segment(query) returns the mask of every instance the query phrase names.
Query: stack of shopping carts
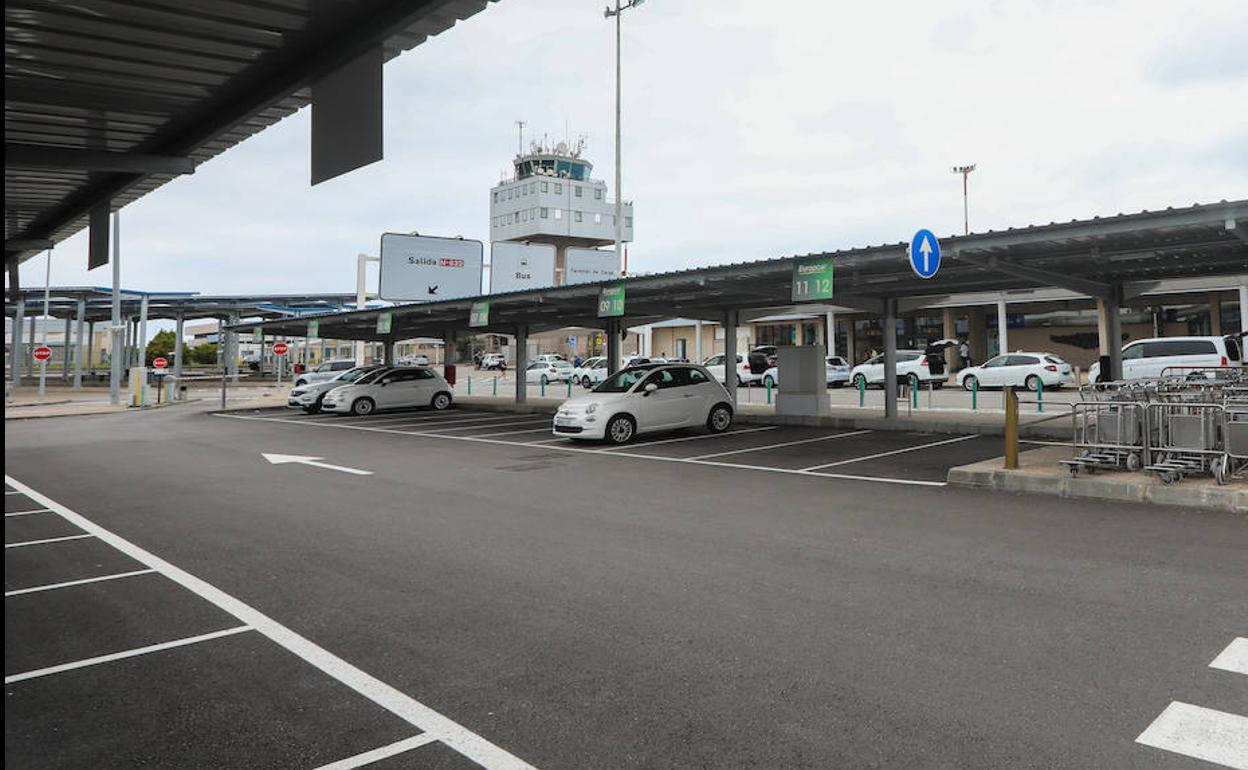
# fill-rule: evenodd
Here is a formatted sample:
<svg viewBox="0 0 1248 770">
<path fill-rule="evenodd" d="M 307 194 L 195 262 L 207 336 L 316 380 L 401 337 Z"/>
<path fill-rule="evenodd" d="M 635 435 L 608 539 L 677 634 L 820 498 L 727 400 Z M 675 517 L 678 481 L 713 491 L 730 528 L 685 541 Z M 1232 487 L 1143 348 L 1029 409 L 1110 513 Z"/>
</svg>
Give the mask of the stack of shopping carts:
<svg viewBox="0 0 1248 770">
<path fill-rule="evenodd" d="M 1074 475 L 1104 469 L 1146 470 L 1155 473 L 1165 485 L 1192 474 L 1211 474 L 1220 485 L 1233 476 L 1243 476 L 1248 468 L 1248 370 L 1236 367 L 1204 369 L 1172 368 L 1156 379 L 1103 383 L 1080 387 L 1080 400 L 1072 403 L 1074 457 L 1060 461 Z"/>
</svg>

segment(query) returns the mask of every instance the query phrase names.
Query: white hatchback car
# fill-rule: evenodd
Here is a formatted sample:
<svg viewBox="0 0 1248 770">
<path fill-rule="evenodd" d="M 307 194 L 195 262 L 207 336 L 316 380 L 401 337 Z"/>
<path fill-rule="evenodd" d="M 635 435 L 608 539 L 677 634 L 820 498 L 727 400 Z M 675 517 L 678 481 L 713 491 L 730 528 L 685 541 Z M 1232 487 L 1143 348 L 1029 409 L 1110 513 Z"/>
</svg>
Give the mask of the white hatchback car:
<svg viewBox="0 0 1248 770">
<path fill-rule="evenodd" d="M 573 376 L 574 381 L 586 388 L 591 388 L 596 384 L 606 379 L 608 375 L 607 358 L 600 356 L 585 359 L 579 366 L 574 367 Z"/>
<path fill-rule="evenodd" d="M 644 364 L 619 371 L 595 387 L 591 393 L 567 400 L 557 409 L 552 428 L 554 436 L 577 439 L 603 439 L 622 445 L 642 433 L 704 425 L 713 432 L 724 432 L 732 425 L 733 411 L 726 391 L 704 367 L 690 364 L 655 365 Z"/>
<path fill-rule="evenodd" d="M 431 407 L 437 410 L 443 410 L 451 406 L 452 394 L 450 386 L 434 369 L 427 367 L 383 367 L 366 375 L 353 383 L 334 388 L 323 396 L 321 408 L 324 412 L 365 416 L 381 410 L 421 407 Z"/>
<path fill-rule="evenodd" d="M 1122 348 L 1123 379 L 1128 380 L 1162 377 L 1163 374 L 1181 376 L 1192 373 L 1191 369 L 1197 367 L 1213 367 L 1244 366 L 1241 336 L 1187 336 L 1183 337 L 1151 338 L 1133 341 Z M 1088 369 L 1088 382 L 1095 382 L 1099 380 L 1100 368 L 1098 361 Z"/>
<path fill-rule="evenodd" d="M 921 350 L 896 350 L 896 370 L 898 382 L 905 382 L 914 377 L 921 383 L 931 382 L 934 387 L 940 387 L 944 381 L 944 375 L 933 375 L 929 367 L 927 355 Z M 850 374 L 850 382 L 856 387 L 864 387 L 868 385 L 884 385 L 884 354 L 879 354 L 854 367 Z"/>
<path fill-rule="evenodd" d="M 826 356 L 825 363 L 826 383 L 828 387 L 842 387 L 849 382 L 849 376 L 850 368 L 845 359 L 839 356 Z M 764 374 L 762 380 L 763 386 L 773 388 L 779 385 L 778 367 L 772 366 Z"/>
<path fill-rule="evenodd" d="M 332 379 L 295 386 L 291 391 L 288 398 L 288 406 L 300 408 L 309 413 L 315 413 L 320 411 L 323 397 L 332 389 L 355 382 L 369 373 L 382 367 L 376 365 L 358 367 L 341 372 Z"/>
<path fill-rule="evenodd" d="M 563 360 L 551 360 L 547 361 L 539 361 L 529 364 L 525 373 L 526 382 L 530 384 L 538 383 L 545 384 L 557 381 L 566 382 L 572 378 L 573 368 L 572 364 Z"/>
<path fill-rule="evenodd" d="M 356 364 L 354 360 L 336 360 L 325 362 L 296 376 L 294 386 L 302 385 L 330 380 L 336 377 L 343 372 L 355 368 Z"/>
<path fill-rule="evenodd" d="M 968 367 L 959 371 L 957 375 L 957 383 L 966 390 L 973 390 L 979 387 L 1022 387 L 1034 392 L 1039 390 L 1042 383 L 1045 389 L 1057 388 L 1074 383 L 1071 366 L 1055 354 L 1043 352 L 1016 352 L 995 356 L 981 365 Z"/>
</svg>

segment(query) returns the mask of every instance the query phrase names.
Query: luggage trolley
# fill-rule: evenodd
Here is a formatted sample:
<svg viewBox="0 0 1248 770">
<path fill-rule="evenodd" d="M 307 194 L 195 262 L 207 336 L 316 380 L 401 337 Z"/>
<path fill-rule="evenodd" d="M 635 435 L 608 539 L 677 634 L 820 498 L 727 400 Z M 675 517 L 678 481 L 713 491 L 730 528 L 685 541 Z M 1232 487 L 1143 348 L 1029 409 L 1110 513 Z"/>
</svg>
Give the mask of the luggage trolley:
<svg viewBox="0 0 1248 770">
<path fill-rule="evenodd" d="M 1228 400 L 1225 412 L 1225 440 L 1226 459 L 1223 474 L 1224 478 L 1241 478 L 1248 477 L 1248 397 L 1241 399 Z"/>
<path fill-rule="evenodd" d="M 1082 400 L 1070 404 L 1072 409 L 1074 457 L 1058 461 L 1067 467 L 1073 477 L 1082 470 L 1091 473 L 1098 469 L 1124 469 L 1136 472 L 1150 462 L 1149 445 L 1148 412 L 1146 403 L 1130 400 Z M 1122 392 L 1116 390 L 1110 398 L 1117 398 Z"/>
<path fill-rule="evenodd" d="M 1225 443 L 1227 412 L 1224 404 L 1203 400 L 1179 400 L 1154 402 L 1147 407 L 1148 418 L 1156 427 L 1156 438 L 1153 448 L 1154 462 L 1146 465 L 1145 470 L 1155 472 L 1163 483 L 1168 485 L 1186 475 L 1197 473 L 1211 473 L 1219 484 L 1224 483 L 1231 466 Z"/>
</svg>

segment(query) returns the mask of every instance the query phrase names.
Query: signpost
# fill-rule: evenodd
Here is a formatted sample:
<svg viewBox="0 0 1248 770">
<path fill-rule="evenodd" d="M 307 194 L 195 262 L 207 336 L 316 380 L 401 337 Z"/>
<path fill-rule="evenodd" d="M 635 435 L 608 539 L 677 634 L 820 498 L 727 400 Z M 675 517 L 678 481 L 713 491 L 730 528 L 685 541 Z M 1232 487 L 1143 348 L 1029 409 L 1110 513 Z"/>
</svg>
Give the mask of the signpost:
<svg viewBox="0 0 1248 770">
<path fill-rule="evenodd" d="M 49 346 L 37 346 L 32 352 L 32 355 L 35 360 L 42 362 L 48 361 L 52 356 L 52 350 Z"/>
<path fill-rule="evenodd" d="M 621 317 L 625 315 L 625 286 L 619 284 L 610 286 L 603 286 L 600 290 L 597 316 L 601 318 L 616 317 Z"/>
<path fill-rule="evenodd" d="M 308 339 L 317 338 L 319 335 L 319 319 L 308 320 L 306 336 Z"/>
<path fill-rule="evenodd" d="M 939 269 L 941 260 L 941 250 L 939 242 L 935 235 L 928 229 L 919 229 L 912 238 L 909 250 L 909 259 L 912 269 L 920 278 L 929 279 L 935 276 Z"/>
<path fill-rule="evenodd" d="M 483 243 L 475 240 L 389 233 L 381 235 L 379 281 L 379 298 L 392 301 L 433 301 L 480 295 L 481 291 L 483 260 Z"/>
<path fill-rule="evenodd" d="M 376 321 L 375 332 L 378 334 L 385 334 L 387 335 L 391 333 L 393 316 L 392 312 L 380 312 Z"/>
<path fill-rule="evenodd" d="M 162 357 L 153 358 L 153 366 L 157 371 L 158 374 L 163 374 L 168 365 L 168 360 Z"/>
<path fill-rule="evenodd" d="M 833 259 L 828 257 L 814 259 L 800 260 L 794 263 L 791 287 L 791 299 L 795 302 L 830 299 L 833 297 Z"/>
<path fill-rule="evenodd" d="M 475 328 L 488 326 L 489 322 L 489 301 L 473 302 L 470 309 L 469 326 Z"/>
</svg>

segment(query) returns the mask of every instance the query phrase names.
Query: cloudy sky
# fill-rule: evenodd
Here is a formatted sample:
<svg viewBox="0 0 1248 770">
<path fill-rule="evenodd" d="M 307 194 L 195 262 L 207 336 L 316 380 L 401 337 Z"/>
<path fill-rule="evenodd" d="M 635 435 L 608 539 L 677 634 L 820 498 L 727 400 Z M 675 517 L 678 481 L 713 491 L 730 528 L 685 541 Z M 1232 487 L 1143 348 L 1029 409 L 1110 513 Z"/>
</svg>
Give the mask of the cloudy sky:
<svg viewBox="0 0 1248 770">
<path fill-rule="evenodd" d="M 624 196 L 635 201 L 637 241 L 630 250 L 630 267 L 647 272 L 905 240 L 920 225 L 945 233 L 961 232 L 961 184 L 951 165 L 977 163 L 971 182 L 971 228 L 981 230 L 1248 196 L 1248 3 L 1238 0 L 1179 3 L 1149 0 L 1039 0 L 885 3 L 650 0 L 624 16 Z M 224 293 L 354 291 L 355 254 L 376 252 L 381 231 L 416 231 L 488 240 L 488 192 L 516 152 L 516 119 L 527 120 L 529 136 L 586 135 L 596 177 L 613 180 L 613 27 L 602 15 L 603 0 L 504 0 L 386 65 L 385 161 L 313 188 L 308 186 L 309 113 L 299 113 L 122 211 L 123 284 L 130 288 Z M 55 284 L 109 284 L 108 267 L 87 273 L 85 233 L 57 247 L 51 276 Z M 23 286 L 43 284 L 43 259 L 23 265 Z"/>
</svg>

